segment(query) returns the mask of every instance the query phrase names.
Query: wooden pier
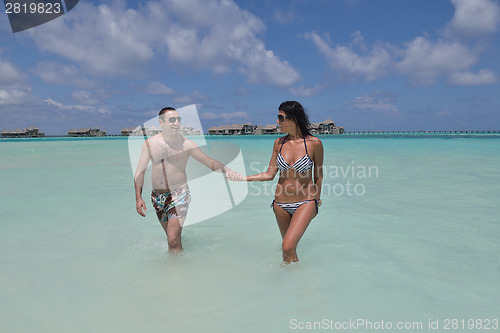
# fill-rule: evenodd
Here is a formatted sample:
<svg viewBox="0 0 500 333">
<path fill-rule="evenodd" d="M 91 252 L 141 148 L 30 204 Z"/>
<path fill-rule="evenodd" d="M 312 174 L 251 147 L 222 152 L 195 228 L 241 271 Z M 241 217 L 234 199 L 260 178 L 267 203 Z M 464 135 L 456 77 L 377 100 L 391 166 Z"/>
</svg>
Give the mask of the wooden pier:
<svg viewBox="0 0 500 333">
<path fill-rule="evenodd" d="M 423 130 L 419 131 L 347 131 L 342 135 L 469 135 L 486 134 L 484 135 L 491 134 L 500 134 L 500 130 L 490 130 L 486 131 L 486 130 L 481 131 L 465 130 L 436 131 L 428 131 Z"/>
</svg>

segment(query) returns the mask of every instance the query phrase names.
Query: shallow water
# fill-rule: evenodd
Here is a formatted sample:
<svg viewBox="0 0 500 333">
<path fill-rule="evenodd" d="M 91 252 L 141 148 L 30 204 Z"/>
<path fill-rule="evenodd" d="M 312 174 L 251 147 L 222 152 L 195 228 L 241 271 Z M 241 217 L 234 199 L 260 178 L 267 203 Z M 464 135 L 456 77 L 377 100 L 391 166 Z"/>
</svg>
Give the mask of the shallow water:
<svg viewBox="0 0 500 333">
<path fill-rule="evenodd" d="M 165 237 L 147 197 L 148 215 L 144 220 L 135 211 L 133 181 L 126 139 L 61 140 L 8 140 L 0 142 L 1 217 L 0 228 L 0 331 L 5 332 L 164 332 L 288 332 L 325 319 L 341 323 L 362 319 L 373 323 L 422 322 L 422 331 L 428 331 L 429 320 L 439 320 L 439 329 L 444 331 L 445 319 L 499 319 L 500 231 L 498 199 L 500 195 L 500 137 L 438 137 L 321 137 L 325 150 L 325 175 L 322 207 L 299 244 L 299 263 L 281 266 L 280 236 L 270 205 L 272 198 L 272 183 L 250 183 L 247 197 L 237 206 L 208 220 L 185 227 L 183 233 L 184 254 L 169 255 Z M 229 142 L 239 145 L 248 172 L 265 167 L 269 161 L 274 137 L 208 137 L 209 144 Z"/>
</svg>

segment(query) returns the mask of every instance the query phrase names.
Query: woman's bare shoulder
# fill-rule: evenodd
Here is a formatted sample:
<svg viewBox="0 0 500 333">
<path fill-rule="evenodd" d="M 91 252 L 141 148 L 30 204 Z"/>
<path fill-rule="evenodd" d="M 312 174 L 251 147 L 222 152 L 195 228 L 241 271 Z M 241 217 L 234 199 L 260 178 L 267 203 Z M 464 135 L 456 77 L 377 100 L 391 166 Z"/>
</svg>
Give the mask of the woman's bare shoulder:
<svg viewBox="0 0 500 333">
<path fill-rule="evenodd" d="M 279 137 L 275 139 L 274 144 L 275 145 L 277 145 L 283 143 L 283 142 L 286 137 L 286 134 L 285 136 Z"/>
<path fill-rule="evenodd" d="M 306 141 L 307 141 L 313 144 L 317 144 L 321 145 L 322 143 L 320 139 L 314 136 L 310 135 L 311 136 L 307 136 Z"/>
</svg>

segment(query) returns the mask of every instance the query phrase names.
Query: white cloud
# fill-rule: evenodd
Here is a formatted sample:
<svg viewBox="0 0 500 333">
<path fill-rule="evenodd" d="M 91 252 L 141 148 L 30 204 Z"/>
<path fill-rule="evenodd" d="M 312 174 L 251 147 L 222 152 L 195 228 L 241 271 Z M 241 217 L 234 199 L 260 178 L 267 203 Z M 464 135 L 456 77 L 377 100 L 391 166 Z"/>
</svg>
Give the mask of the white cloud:
<svg viewBox="0 0 500 333">
<path fill-rule="evenodd" d="M 248 120 L 250 119 L 249 115 L 246 112 L 240 111 L 237 112 L 216 114 L 211 112 L 206 112 L 201 115 L 201 118 L 209 120 L 213 120 L 220 119 L 224 121 L 235 120 Z"/>
<path fill-rule="evenodd" d="M 201 118 L 204 119 L 210 120 L 214 120 L 218 118 L 219 118 L 219 114 L 216 114 L 212 112 L 206 112 L 202 114 L 201 113 Z"/>
<path fill-rule="evenodd" d="M 249 89 L 245 87 L 239 86 L 237 89 L 237 94 L 240 95 L 248 95 L 252 93 L 253 92 Z"/>
<path fill-rule="evenodd" d="M 88 113 L 110 114 L 111 112 L 104 107 L 100 106 L 101 107 L 97 107 L 88 105 L 65 105 L 50 98 L 47 99 L 43 101 L 48 105 L 53 107 L 60 111 L 71 113 L 87 112 Z"/>
<path fill-rule="evenodd" d="M 0 85 L 6 85 L 18 82 L 23 80 L 23 76 L 21 71 L 14 66 L 10 61 L 0 58 Z"/>
<path fill-rule="evenodd" d="M 341 79 L 355 80 L 359 78 L 370 81 L 382 78 L 391 73 L 406 74 L 414 85 L 433 85 L 438 77 L 465 70 L 469 68 L 477 62 L 478 55 L 474 52 L 459 42 L 441 39 L 436 42 L 431 41 L 425 37 L 420 36 L 405 44 L 404 48 L 400 49 L 387 44 L 377 44 L 368 51 L 361 33 L 356 32 L 352 35 L 353 41 L 349 46 L 337 45 L 331 48 L 327 35 L 323 38 L 313 31 L 305 36 L 311 39 L 329 63 L 332 68 L 339 73 Z M 360 49 L 359 53 L 366 53 L 362 56 L 357 54 L 355 48 Z"/>
<path fill-rule="evenodd" d="M 78 101 L 83 104 L 90 105 L 94 105 L 98 103 L 98 101 L 96 98 L 92 97 L 91 93 L 88 91 L 81 90 L 80 90 L 73 91 L 72 96 L 72 97 Z"/>
<path fill-rule="evenodd" d="M 14 88 L 0 88 L 0 106 L 11 105 L 19 105 L 25 103 L 27 99 L 31 97 L 30 95 L 31 89 L 29 88 L 22 88 L 18 89 Z"/>
<path fill-rule="evenodd" d="M 253 46 L 248 45 L 244 43 L 237 43 L 241 44 L 235 47 L 234 51 L 239 54 L 238 59 L 245 65 L 239 68 L 241 72 L 247 75 L 248 82 L 257 84 L 260 83 L 271 83 L 277 86 L 281 86 L 286 87 L 296 82 L 300 77 L 299 73 L 286 61 L 280 61 L 278 57 L 274 55 L 273 51 L 265 49 L 263 42 L 259 40 L 255 42 Z"/>
<path fill-rule="evenodd" d="M 282 24 L 286 24 L 291 23 L 298 19 L 298 18 L 293 7 L 291 6 L 286 12 L 282 10 L 283 9 L 277 7 L 274 9 L 273 16 L 274 20 Z"/>
<path fill-rule="evenodd" d="M 465 46 L 457 42 L 448 41 L 443 39 L 433 42 L 423 37 L 418 37 L 406 44 L 406 48 L 403 52 L 402 60 L 395 65 L 395 70 L 399 73 L 408 75 L 413 83 L 419 85 L 433 85 L 438 77 L 459 71 L 466 70 L 477 62 L 478 55 Z"/>
<path fill-rule="evenodd" d="M 451 1 L 455 7 L 455 12 L 453 17 L 447 27 L 453 35 L 462 38 L 470 39 L 479 37 L 496 31 L 500 21 L 500 9 L 498 5 L 495 1 L 487 0 L 451 0 Z"/>
<path fill-rule="evenodd" d="M 169 22 L 170 27 L 165 32 L 164 41 L 168 49 L 168 57 L 171 62 L 188 64 L 196 68 L 209 69 L 216 73 L 227 73 L 236 65 L 239 72 L 247 77 L 248 82 L 255 83 L 269 83 L 279 86 L 289 86 L 298 80 L 301 75 L 287 62 L 282 60 L 271 50 L 267 50 L 262 40 L 256 36 L 265 30 L 265 26 L 261 20 L 247 11 L 241 9 L 231 0 L 216 1 L 212 0 L 173 0 L 164 2 L 168 12 L 174 15 Z"/>
<path fill-rule="evenodd" d="M 60 110 L 69 110 L 88 111 L 93 111 L 95 107 L 90 106 L 76 105 L 67 105 L 67 106 L 50 98 L 49 98 L 45 100 L 45 104 L 55 107 Z"/>
<path fill-rule="evenodd" d="M 13 105 L 19 105 L 24 103 L 31 99 L 31 87 L 25 83 L 25 78 L 24 73 L 15 66 L 7 59 L 0 58 L 0 106 Z"/>
<path fill-rule="evenodd" d="M 75 87 L 84 88 L 91 88 L 96 86 L 96 84 L 84 76 L 78 69 L 75 65 L 64 65 L 54 62 L 39 62 L 36 67 L 31 70 L 33 74 L 39 77 L 45 82 L 53 84 L 62 85 L 70 85 Z"/>
<path fill-rule="evenodd" d="M 108 107 L 104 106 L 101 106 L 96 109 L 96 110 L 99 114 L 104 115 L 109 115 L 113 112 L 111 111 L 110 111 Z"/>
<path fill-rule="evenodd" d="M 150 94 L 159 95 L 172 95 L 176 93 L 174 89 L 163 84 L 164 83 L 156 82 L 152 82 L 148 84 L 149 85 L 145 88 L 145 92 Z"/>
<path fill-rule="evenodd" d="M 246 120 L 250 119 L 249 115 L 246 112 L 240 111 L 232 113 L 223 113 L 219 115 L 225 120 L 238 119 Z"/>
<path fill-rule="evenodd" d="M 500 8 L 496 2 L 489 0 L 451 0 L 455 7 L 455 14 L 444 30 L 442 36 L 435 41 L 431 40 L 427 35 L 417 37 L 400 47 L 380 42 L 369 48 L 365 44 L 362 34 L 357 30 L 352 36 L 352 42 L 347 45 L 338 45 L 332 46 L 328 35 L 320 36 L 315 32 L 306 33 L 305 37 L 313 42 L 320 53 L 324 55 L 331 68 L 338 73 L 340 79 L 354 80 L 361 79 L 368 81 L 380 79 L 391 74 L 405 75 L 413 85 L 434 85 L 440 77 L 447 77 L 450 84 L 465 85 L 493 84 L 497 82 L 497 78 L 493 72 L 485 70 L 475 74 L 470 71 L 471 67 L 477 64 L 484 46 L 476 47 L 467 44 L 459 38 L 475 38 L 497 31 L 500 20 Z"/>
<path fill-rule="evenodd" d="M 461 86 L 468 86 L 489 85 L 498 82 L 498 78 L 495 73 L 488 69 L 481 69 L 478 73 L 474 73 L 469 71 L 450 74 L 447 81 L 451 84 Z"/>
<path fill-rule="evenodd" d="M 294 88 L 290 88 L 290 92 L 294 95 L 300 97 L 310 97 L 318 95 L 321 92 L 322 88 L 322 84 L 318 84 L 314 86 L 305 86 L 301 85 L 300 87 Z"/>
<path fill-rule="evenodd" d="M 173 98 L 173 100 L 175 103 L 187 105 L 190 104 L 194 104 L 198 103 L 207 99 L 206 97 L 197 90 L 194 90 L 191 94 L 185 95 L 180 95 Z"/>
<path fill-rule="evenodd" d="M 306 38 L 312 40 L 318 49 L 325 57 L 331 67 L 339 73 L 341 79 L 350 80 L 356 80 L 361 78 L 367 81 L 372 81 L 386 76 L 389 72 L 389 66 L 392 62 L 392 58 L 388 50 L 382 45 L 374 45 L 370 51 L 362 51 L 367 48 L 364 44 L 362 35 L 358 32 L 353 33 L 353 43 L 347 46 L 341 45 L 331 46 L 328 36 L 322 38 L 315 32 L 310 32 L 305 35 Z M 364 55 L 358 55 L 355 50 L 355 47 L 360 48 Z"/>
<path fill-rule="evenodd" d="M 265 26 L 259 18 L 240 8 L 231 0 L 164 0 L 147 2 L 136 10 L 126 8 L 124 3 L 101 4 L 97 6 L 87 3 L 80 3 L 77 10 L 29 32 L 41 49 L 63 56 L 73 61 L 93 75 L 144 75 L 144 66 L 148 65 L 155 56 L 165 54 L 169 62 L 180 70 L 184 69 L 191 70 L 196 69 L 209 70 L 216 74 L 227 73 L 236 69 L 247 77 L 248 81 L 254 83 L 268 83 L 280 86 L 288 86 L 299 80 L 299 73 L 287 62 L 282 60 L 264 45 L 257 35 L 265 30 Z"/>
<path fill-rule="evenodd" d="M 397 107 L 393 104 L 396 98 L 391 94 L 383 91 L 375 90 L 369 95 L 360 96 L 349 102 L 352 104 L 352 109 L 366 111 L 370 111 L 388 113 L 395 114 L 399 113 Z"/>
<path fill-rule="evenodd" d="M 132 73 L 139 68 L 153 57 L 153 51 L 148 39 L 144 37 L 149 35 L 144 22 L 145 17 L 133 9 L 128 9 L 118 2 L 108 5 L 103 4 L 96 7 L 91 4 L 80 2 L 77 9 L 59 19 L 50 22 L 28 31 L 35 41 L 39 48 L 65 57 L 80 65 L 93 75 L 123 75 Z"/>
</svg>

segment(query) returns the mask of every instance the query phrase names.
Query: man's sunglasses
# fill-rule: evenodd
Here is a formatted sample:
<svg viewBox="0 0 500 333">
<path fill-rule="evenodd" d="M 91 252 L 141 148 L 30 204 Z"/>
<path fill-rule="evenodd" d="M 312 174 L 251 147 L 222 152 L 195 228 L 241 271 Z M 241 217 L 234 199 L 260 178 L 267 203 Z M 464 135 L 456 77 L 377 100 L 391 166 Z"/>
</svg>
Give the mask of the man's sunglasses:
<svg viewBox="0 0 500 333">
<path fill-rule="evenodd" d="M 176 120 L 180 123 L 182 119 L 183 118 L 179 116 L 177 117 L 171 116 L 173 117 L 169 117 L 168 120 L 169 123 L 175 123 Z"/>
<path fill-rule="evenodd" d="M 277 117 L 279 122 L 281 122 L 285 120 L 286 118 L 287 120 L 287 117 L 279 114 L 278 115 Z"/>
</svg>

